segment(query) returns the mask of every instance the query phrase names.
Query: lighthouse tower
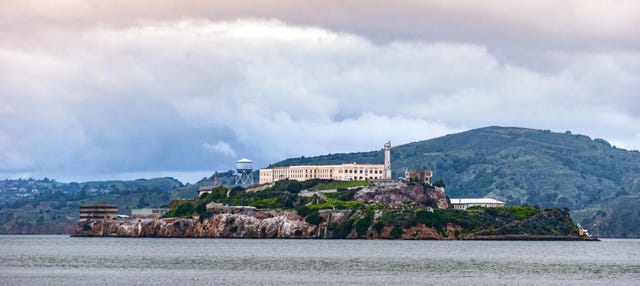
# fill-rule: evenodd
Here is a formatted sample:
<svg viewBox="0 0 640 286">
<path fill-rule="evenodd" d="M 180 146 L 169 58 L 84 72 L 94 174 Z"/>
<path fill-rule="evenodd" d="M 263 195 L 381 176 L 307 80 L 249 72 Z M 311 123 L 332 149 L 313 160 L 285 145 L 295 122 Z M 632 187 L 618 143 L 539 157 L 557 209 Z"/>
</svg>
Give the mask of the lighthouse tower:
<svg viewBox="0 0 640 286">
<path fill-rule="evenodd" d="M 383 179 L 386 180 L 391 180 L 392 178 L 391 171 L 390 154 L 390 150 L 391 146 L 390 141 L 386 141 L 388 142 L 384 144 L 384 174 Z"/>
</svg>

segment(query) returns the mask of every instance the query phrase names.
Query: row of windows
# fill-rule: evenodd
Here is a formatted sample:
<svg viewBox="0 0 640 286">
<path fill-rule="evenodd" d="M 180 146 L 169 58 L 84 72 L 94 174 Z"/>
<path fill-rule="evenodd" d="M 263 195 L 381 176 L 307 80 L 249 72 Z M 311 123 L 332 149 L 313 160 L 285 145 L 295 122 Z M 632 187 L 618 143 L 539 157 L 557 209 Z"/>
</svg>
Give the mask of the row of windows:
<svg viewBox="0 0 640 286">
<path fill-rule="evenodd" d="M 348 174 L 357 173 L 361 173 L 359 174 L 365 173 L 378 174 L 382 174 L 383 172 L 384 171 L 375 169 L 371 171 L 369 170 L 365 170 L 361 169 L 355 170 L 349 169 L 351 170 L 339 170 L 339 173 L 350 173 Z"/>
<path fill-rule="evenodd" d="M 355 177 L 345 177 L 341 180 L 351 181 L 358 180 L 362 181 L 363 180 L 367 181 L 370 180 L 376 180 L 381 179 L 383 178 L 378 176 L 368 177 L 361 177 L 363 176 L 357 177 L 357 176 Z"/>
</svg>

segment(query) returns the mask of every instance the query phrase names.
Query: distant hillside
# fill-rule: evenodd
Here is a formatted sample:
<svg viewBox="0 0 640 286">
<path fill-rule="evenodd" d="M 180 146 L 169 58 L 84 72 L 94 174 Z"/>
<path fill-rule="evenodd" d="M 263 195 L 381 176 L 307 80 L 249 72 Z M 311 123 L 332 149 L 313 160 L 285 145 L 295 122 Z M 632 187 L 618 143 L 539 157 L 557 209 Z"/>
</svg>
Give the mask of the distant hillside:
<svg viewBox="0 0 640 286">
<path fill-rule="evenodd" d="M 157 207 L 169 204 L 171 200 L 185 198 L 190 199 L 195 197 L 200 186 L 211 186 L 213 182 L 213 176 L 203 179 L 197 183 L 185 185 L 173 178 L 138 179 L 129 181 L 115 180 L 105 181 L 61 183 L 47 178 L 39 180 L 34 179 L 0 180 L 0 234 L 38 234 L 71 233 L 75 227 L 77 221 L 80 204 L 102 202 L 118 205 L 120 214 L 129 215 L 134 208 Z M 230 185 L 234 183 L 233 171 L 219 173 L 219 184 L 224 185 Z M 257 175 L 253 178 L 257 180 Z"/>
<path fill-rule="evenodd" d="M 105 202 L 118 205 L 120 214 L 130 214 L 131 209 L 135 208 L 166 205 L 173 198 L 193 197 L 196 193 L 174 178 L 157 178 L 155 179 L 142 179 L 130 181 L 104 181 L 77 183 L 62 183 L 47 179 L 41 180 L 28 179 L 0 181 L 0 190 L 5 199 L 0 206 L 0 233 L 10 234 L 69 233 L 73 230 L 78 219 L 79 204 Z"/>
<path fill-rule="evenodd" d="M 620 206 L 640 208 L 640 202 L 637 198 L 640 193 L 640 152 L 618 149 L 602 139 L 592 139 L 586 136 L 522 128 L 498 127 L 488 127 L 393 147 L 391 151 L 393 178 L 403 176 L 405 169 L 431 168 L 434 172 L 434 176 L 445 181 L 449 197 L 490 197 L 505 200 L 512 205 L 524 203 L 546 207 L 569 207 L 575 219 L 587 227 L 591 226 L 593 232 L 604 237 L 640 237 L 640 214 L 634 213 L 636 219 L 621 221 Z M 382 163 L 384 152 L 380 151 L 328 155 L 306 158 L 294 158 L 278 162 L 272 166 L 335 164 L 354 162 L 363 163 Z"/>
</svg>

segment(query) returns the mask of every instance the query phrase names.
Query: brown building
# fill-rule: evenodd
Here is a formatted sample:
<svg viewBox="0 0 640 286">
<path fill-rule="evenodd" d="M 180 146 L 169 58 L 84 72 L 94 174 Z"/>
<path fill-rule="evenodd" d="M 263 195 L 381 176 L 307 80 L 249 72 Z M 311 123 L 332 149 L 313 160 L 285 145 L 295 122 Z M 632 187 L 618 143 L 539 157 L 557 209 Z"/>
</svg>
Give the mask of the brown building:
<svg viewBox="0 0 640 286">
<path fill-rule="evenodd" d="M 109 219 L 113 219 L 117 218 L 118 213 L 118 209 L 117 205 L 110 205 L 103 202 L 102 203 L 92 204 L 84 204 L 80 206 L 79 220 L 82 221 L 101 219 L 104 220 Z"/>
<path fill-rule="evenodd" d="M 431 184 L 431 180 L 433 175 L 431 170 L 415 171 L 417 170 L 408 170 L 408 168 L 405 172 L 405 178 L 407 182 L 423 182 L 429 184 Z"/>
</svg>

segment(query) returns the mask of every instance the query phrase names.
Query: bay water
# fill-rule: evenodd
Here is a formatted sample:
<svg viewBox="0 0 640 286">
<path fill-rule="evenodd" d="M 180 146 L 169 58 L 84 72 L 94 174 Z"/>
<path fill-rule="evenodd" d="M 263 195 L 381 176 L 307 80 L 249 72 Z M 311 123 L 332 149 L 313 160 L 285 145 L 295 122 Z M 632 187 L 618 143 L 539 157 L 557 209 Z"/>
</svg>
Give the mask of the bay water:
<svg viewBox="0 0 640 286">
<path fill-rule="evenodd" d="M 74 238 L 63 235 L 2 235 L 0 239 L 0 285 L 435 285 L 640 285 L 640 240 L 622 239 L 604 239 L 600 242 L 532 241 L 410 241 L 388 240 L 283 240 L 261 239 L 180 239 L 158 238 Z"/>
</svg>

